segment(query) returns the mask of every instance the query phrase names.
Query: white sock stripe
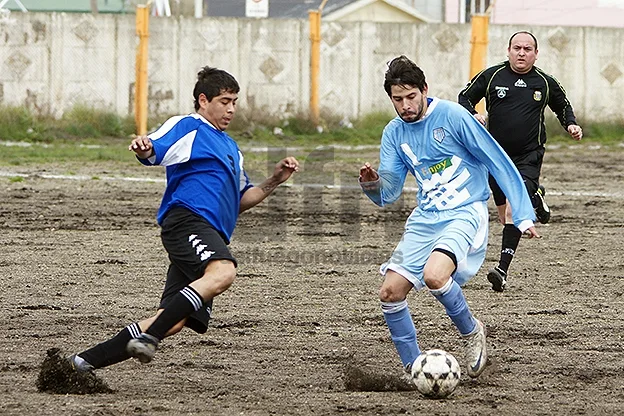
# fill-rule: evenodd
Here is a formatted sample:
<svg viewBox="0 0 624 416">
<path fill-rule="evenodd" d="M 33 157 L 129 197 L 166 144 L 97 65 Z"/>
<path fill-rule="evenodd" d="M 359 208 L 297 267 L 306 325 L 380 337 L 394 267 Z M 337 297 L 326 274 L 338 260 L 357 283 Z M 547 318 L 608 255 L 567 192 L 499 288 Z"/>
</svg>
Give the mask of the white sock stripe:
<svg viewBox="0 0 624 416">
<path fill-rule="evenodd" d="M 449 277 L 449 280 L 439 289 L 430 289 L 430 292 L 435 296 L 440 296 L 444 295 L 449 292 L 451 288 L 453 283 L 453 279 Z"/>
<path fill-rule="evenodd" d="M 193 306 L 194 310 L 196 311 L 200 309 L 202 305 L 202 301 L 199 295 L 189 287 L 186 287 L 179 292 L 186 297 Z"/>
<path fill-rule="evenodd" d="M 140 327 L 139 327 L 138 323 L 133 323 L 129 325 L 126 328 L 129 332 L 132 338 L 137 338 L 141 333 Z"/>
<path fill-rule="evenodd" d="M 383 313 L 388 314 L 396 313 L 408 307 L 408 303 L 406 299 L 402 301 L 398 302 L 381 302 L 381 308 Z"/>
</svg>

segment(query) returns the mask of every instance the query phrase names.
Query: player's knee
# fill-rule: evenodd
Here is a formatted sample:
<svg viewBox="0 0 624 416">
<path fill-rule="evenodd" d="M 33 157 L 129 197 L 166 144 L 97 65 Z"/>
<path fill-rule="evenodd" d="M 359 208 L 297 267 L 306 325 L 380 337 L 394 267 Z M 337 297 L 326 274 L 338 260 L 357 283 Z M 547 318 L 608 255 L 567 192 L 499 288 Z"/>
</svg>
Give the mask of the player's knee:
<svg viewBox="0 0 624 416">
<path fill-rule="evenodd" d="M 448 280 L 450 276 L 440 273 L 438 273 L 430 269 L 425 268 L 423 274 L 423 278 L 426 286 L 431 289 L 437 289 L 442 287 Z"/>
<path fill-rule="evenodd" d="M 219 261 L 218 263 L 210 263 L 201 279 L 196 282 L 196 285 L 203 297 L 214 297 L 224 292 L 231 286 L 235 279 L 236 275 L 236 269 L 233 263 L 225 261 L 223 262 Z"/>
<path fill-rule="evenodd" d="M 397 302 L 403 300 L 404 298 L 403 294 L 396 290 L 390 285 L 383 285 L 379 291 L 379 300 L 382 302 Z"/>
<path fill-rule="evenodd" d="M 230 287 L 234 281 L 236 276 L 236 267 L 232 266 L 221 272 L 217 279 L 218 283 L 218 287 L 217 294 L 222 293 Z"/>
</svg>

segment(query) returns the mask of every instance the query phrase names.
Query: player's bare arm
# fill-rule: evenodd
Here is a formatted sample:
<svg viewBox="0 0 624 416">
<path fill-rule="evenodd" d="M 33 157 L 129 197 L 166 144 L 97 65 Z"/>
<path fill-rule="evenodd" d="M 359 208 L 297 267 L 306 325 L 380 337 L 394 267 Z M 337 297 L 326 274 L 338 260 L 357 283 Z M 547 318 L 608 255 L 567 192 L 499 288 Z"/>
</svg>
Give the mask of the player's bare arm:
<svg viewBox="0 0 624 416">
<path fill-rule="evenodd" d="M 138 157 L 142 159 L 146 159 L 154 155 L 153 146 L 151 140 L 147 136 L 143 135 L 142 136 L 138 136 L 133 140 L 129 146 L 129 150 L 135 152 Z"/>
<path fill-rule="evenodd" d="M 359 181 L 362 182 L 369 182 L 376 181 L 380 178 L 376 170 L 367 162 L 360 168 L 359 175 Z"/>
<path fill-rule="evenodd" d="M 287 157 L 276 164 L 273 174 L 259 185 L 259 186 L 248 189 L 243 195 L 241 199 L 239 212 L 243 212 L 246 210 L 251 208 L 259 203 L 275 190 L 279 185 L 289 179 L 293 173 L 299 171 L 299 162 L 293 157 Z"/>
<path fill-rule="evenodd" d="M 575 140 L 579 141 L 582 139 L 583 135 L 582 129 L 580 126 L 576 125 L 570 125 L 566 128 L 571 137 Z"/>
</svg>

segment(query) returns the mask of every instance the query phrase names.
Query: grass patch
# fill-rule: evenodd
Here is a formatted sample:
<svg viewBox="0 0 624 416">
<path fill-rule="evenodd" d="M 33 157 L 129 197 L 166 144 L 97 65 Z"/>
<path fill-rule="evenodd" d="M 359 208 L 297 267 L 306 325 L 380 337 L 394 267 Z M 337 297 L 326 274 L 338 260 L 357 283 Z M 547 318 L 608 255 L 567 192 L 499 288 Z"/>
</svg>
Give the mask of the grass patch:
<svg viewBox="0 0 624 416">
<path fill-rule="evenodd" d="M 53 144 L 49 144 L 33 143 L 28 146 L 8 146 L 0 144 L 0 165 L 17 166 L 23 166 L 42 163 L 55 163 L 75 161 L 80 161 L 84 163 L 92 162 L 125 161 L 129 163 L 135 163 L 136 161 L 133 154 L 127 150 L 127 142 L 122 144 L 117 140 L 109 140 L 102 143 L 102 146 L 97 148 L 83 147 L 70 142 L 63 141 L 59 141 Z"/>
<path fill-rule="evenodd" d="M 67 112 L 58 120 L 48 116 L 34 116 L 27 108 L 0 106 L 0 165 L 13 166 L 72 162 L 77 165 L 92 162 L 113 162 L 117 164 L 137 164 L 133 153 L 126 150 L 134 130 L 134 118 L 122 117 L 109 112 L 78 106 Z M 378 145 L 384 127 L 395 115 L 387 113 L 373 113 L 354 120 L 343 119 L 331 114 L 321 114 L 320 127 L 305 115 L 295 115 L 283 120 L 272 117 L 264 117 L 242 111 L 237 116 L 227 132 L 243 147 L 273 147 L 269 154 L 263 153 L 246 152 L 246 162 L 263 171 L 272 169 L 268 166 L 286 155 L 286 148 L 299 147 L 303 149 L 297 156 L 304 157 L 310 163 L 329 158 L 335 161 L 359 163 L 363 157 L 370 157 L 371 152 L 322 149 L 322 146 L 339 145 L 351 146 L 368 145 Z M 594 122 L 583 124 L 585 137 L 582 143 L 588 143 L 616 147 L 624 142 L 624 120 L 605 123 Z M 547 118 L 548 143 L 566 145 L 575 144 L 551 114 Z M 154 120 L 150 120 L 149 126 L 159 126 Z M 159 117 L 158 123 L 164 122 L 168 117 Z"/>
<path fill-rule="evenodd" d="M 313 148 L 324 145 L 339 144 L 354 146 L 361 145 L 379 145 L 382 130 L 394 116 L 386 113 L 373 113 L 356 120 L 350 120 L 333 116 L 329 114 L 322 115 L 322 120 L 318 125 L 305 115 L 291 117 L 284 120 L 271 119 L 261 120 L 252 120 L 244 114 L 237 118 L 227 131 L 242 146 L 300 147 Z"/>
<path fill-rule="evenodd" d="M 583 137 L 582 142 L 587 142 L 610 146 L 624 143 L 624 117 L 622 120 L 605 122 L 591 122 L 585 123 L 579 122 L 583 130 Z M 575 142 L 554 116 L 550 115 L 546 120 L 546 128 L 548 140 L 547 144 L 571 144 Z"/>
</svg>

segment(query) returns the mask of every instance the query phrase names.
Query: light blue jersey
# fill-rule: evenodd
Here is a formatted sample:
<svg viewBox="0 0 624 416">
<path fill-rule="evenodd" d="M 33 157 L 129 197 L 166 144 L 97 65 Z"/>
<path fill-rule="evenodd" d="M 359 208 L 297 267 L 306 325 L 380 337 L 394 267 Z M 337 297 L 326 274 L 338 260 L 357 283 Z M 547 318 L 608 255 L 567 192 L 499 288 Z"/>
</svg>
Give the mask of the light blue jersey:
<svg viewBox="0 0 624 416">
<path fill-rule="evenodd" d="M 167 212 L 174 206 L 182 206 L 204 218 L 229 242 L 237 221 L 240 205 L 240 199 L 245 191 L 252 186 L 243 168 L 243 157 L 235 141 L 224 132 L 217 129 L 199 114 L 192 114 L 184 116 L 176 116 L 169 119 L 157 130 L 149 135 L 153 145 L 154 155 L 148 159 L 138 159 L 145 165 L 166 165 L 167 185 L 157 216 L 158 223 L 161 224 Z"/>
<path fill-rule="evenodd" d="M 511 160 L 487 131 L 473 116 L 457 103 L 428 97 L 428 109 L 422 119 L 409 123 L 396 116 L 386 127 L 383 133 L 380 152 L 379 181 L 361 184 L 365 193 L 376 205 L 383 206 L 395 201 L 400 197 L 408 171 L 415 177 L 419 188 L 417 193 L 418 205 L 407 220 L 405 233 L 389 262 L 382 266 L 382 274 L 388 269 L 393 269 L 411 281 L 417 289 L 423 286 L 422 270 L 432 251 L 438 247 L 455 253 L 458 265 L 454 278 L 459 284 L 463 284 L 475 274 L 485 258 L 488 219 L 487 202 L 489 198 L 488 171 L 492 174 L 512 205 L 513 222 L 522 232 L 532 226 L 535 218 L 533 207 L 521 177 Z"/>
</svg>

